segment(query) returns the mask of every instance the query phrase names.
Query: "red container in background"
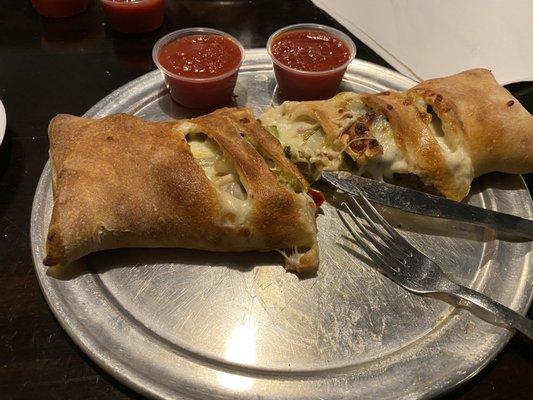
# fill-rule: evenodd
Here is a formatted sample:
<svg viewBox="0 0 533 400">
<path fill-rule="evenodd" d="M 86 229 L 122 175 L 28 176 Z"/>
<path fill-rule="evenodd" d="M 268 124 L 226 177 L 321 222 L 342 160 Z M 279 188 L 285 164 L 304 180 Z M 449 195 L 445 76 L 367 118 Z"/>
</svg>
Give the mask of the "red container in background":
<svg viewBox="0 0 533 400">
<path fill-rule="evenodd" d="M 88 7 L 90 0 L 32 0 L 32 4 L 39 14 L 49 18 L 59 18 L 72 16 L 80 13 L 85 11 Z"/>
<path fill-rule="evenodd" d="M 162 25 L 164 16 L 164 0 L 100 0 L 102 8 L 105 14 L 107 21 L 111 27 L 120 32 L 125 33 L 140 33 L 152 31 L 158 28 Z"/>
<path fill-rule="evenodd" d="M 159 40 L 155 45 L 152 53 L 153 61 L 163 74 L 172 99 L 185 107 L 199 109 L 211 109 L 221 106 L 231 104 L 233 92 L 236 82 L 239 69 L 244 59 L 244 50 L 242 46 L 235 38 L 224 32 L 208 28 L 189 28 L 170 33 Z"/>
<path fill-rule="evenodd" d="M 286 100 L 315 100 L 331 98 L 335 95 L 341 82 L 348 65 L 354 57 L 356 52 L 355 44 L 347 35 L 333 28 L 317 24 L 297 24 L 280 29 L 271 35 L 267 44 L 267 50 L 272 59 L 275 74 L 281 96 Z M 274 47 L 280 43 L 284 46 L 281 51 Z"/>
</svg>

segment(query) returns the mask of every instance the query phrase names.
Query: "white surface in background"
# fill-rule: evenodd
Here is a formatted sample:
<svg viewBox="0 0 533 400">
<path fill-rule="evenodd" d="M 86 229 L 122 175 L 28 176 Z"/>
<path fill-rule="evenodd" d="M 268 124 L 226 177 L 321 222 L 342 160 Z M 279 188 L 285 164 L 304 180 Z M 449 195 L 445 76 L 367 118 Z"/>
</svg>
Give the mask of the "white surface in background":
<svg viewBox="0 0 533 400">
<path fill-rule="evenodd" d="M 6 122 L 7 122 L 5 110 L 3 105 L 1 101 L 0 102 L 0 144 L 2 143 L 4 136 L 6 128 Z"/>
<path fill-rule="evenodd" d="M 403 74 L 418 80 L 444 76 L 475 67 L 483 67 L 491 70 L 501 84 L 522 81 L 533 80 L 533 0 L 435 0 L 429 1 L 411 0 L 313 0 L 314 3 L 340 22 L 357 37 Z"/>
</svg>

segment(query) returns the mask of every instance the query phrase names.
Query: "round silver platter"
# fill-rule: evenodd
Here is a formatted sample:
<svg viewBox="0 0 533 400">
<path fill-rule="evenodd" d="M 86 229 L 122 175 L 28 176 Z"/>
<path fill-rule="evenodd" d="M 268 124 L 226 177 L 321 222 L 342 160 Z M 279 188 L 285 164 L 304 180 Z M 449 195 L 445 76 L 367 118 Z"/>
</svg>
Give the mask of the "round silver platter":
<svg viewBox="0 0 533 400">
<path fill-rule="evenodd" d="M 283 270 L 281 257 L 275 253 L 245 253 L 225 254 L 177 249 L 145 249 L 106 251 L 88 256 L 71 266 L 70 274 L 52 277 L 43 264 L 44 244 L 52 206 L 50 167 L 46 165 L 39 181 L 32 210 L 31 239 L 36 272 L 44 295 L 56 317 L 78 346 L 109 373 L 148 397 L 170 399 L 266 399 L 427 398 L 446 391 L 473 376 L 501 350 L 513 333 L 503 328 L 490 324 L 467 311 L 436 299 L 416 296 L 401 289 L 346 249 L 355 246 L 348 240 L 331 204 L 326 203 L 318 217 L 320 264 L 317 276 L 303 280 Z M 456 279 L 521 312 L 527 311 L 532 295 L 533 269 L 529 257 L 531 243 L 514 243 L 496 240 L 483 231 L 391 212 L 386 216 L 402 227 L 405 234 Z M 124 111 L 153 121 L 187 117 L 192 114 L 170 101 L 161 74 L 155 70 L 125 85 L 95 105 L 84 116 L 95 118 Z M 520 176 L 491 175 L 476 181 L 468 200 L 471 204 L 533 218 L 532 200 Z M 265 50 L 248 50 L 236 85 L 237 106 L 250 106 L 258 116 L 270 103 L 278 103 L 272 66 Z M 376 92 L 388 89 L 403 90 L 416 83 L 393 71 L 357 59 L 349 65 L 341 90 Z"/>
</svg>

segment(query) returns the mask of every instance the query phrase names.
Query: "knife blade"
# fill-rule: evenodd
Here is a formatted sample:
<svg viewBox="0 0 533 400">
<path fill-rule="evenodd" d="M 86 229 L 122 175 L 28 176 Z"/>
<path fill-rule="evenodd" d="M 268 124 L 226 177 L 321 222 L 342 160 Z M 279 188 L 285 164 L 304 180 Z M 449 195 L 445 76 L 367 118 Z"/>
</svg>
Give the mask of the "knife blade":
<svg viewBox="0 0 533 400">
<path fill-rule="evenodd" d="M 480 226 L 513 236 L 533 240 L 533 221 L 516 216 L 486 209 L 432 195 L 422 192 L 350 174 L 343 173 L 341 178 L 337 172 L 321 172 L 324 179 L 337 188 L 354 195 L 362 194 L 371 201 L 382 205 L 421 215 L 463 222 Z"/>
</svg>

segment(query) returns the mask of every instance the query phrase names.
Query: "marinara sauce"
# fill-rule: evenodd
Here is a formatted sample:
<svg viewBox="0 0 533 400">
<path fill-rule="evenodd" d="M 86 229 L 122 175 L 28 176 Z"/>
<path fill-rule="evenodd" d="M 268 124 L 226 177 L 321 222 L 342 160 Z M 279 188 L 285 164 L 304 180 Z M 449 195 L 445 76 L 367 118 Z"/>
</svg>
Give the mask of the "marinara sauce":
<svg viewBox="0 0 533 400">
<path fill-rule="evenodd" d="M 274 63 L 274 69 L 280 92 L 284 98 L 292 100 L 300 100 L 323 99 L 332 97 L 336 92 L 348 65 L 355 53 L 355 47 L 350 39 L 340 32 L 328 27 L 312 28 L 313 25 L 301 24 L 283 29 L 275 33 L 269 40 L 268 49 Z"/>
<path fill-rule="evenodd" d="M 236 40 L 224 34 L 198 33 L 180 36 L 162 45 L 157 54 L 157 64 L 164 72 L 172 98 L 177 102 L 187 107 L 194 108 L 210 108 L 231 103 L 233 91 L 236 82 L 238 71 L 243 59 L 243 50 Z"/>
</svg>

